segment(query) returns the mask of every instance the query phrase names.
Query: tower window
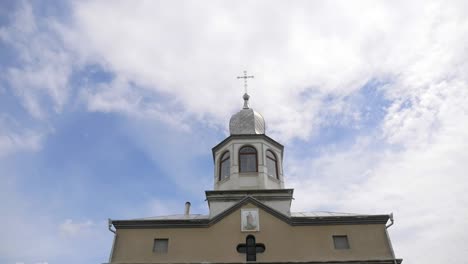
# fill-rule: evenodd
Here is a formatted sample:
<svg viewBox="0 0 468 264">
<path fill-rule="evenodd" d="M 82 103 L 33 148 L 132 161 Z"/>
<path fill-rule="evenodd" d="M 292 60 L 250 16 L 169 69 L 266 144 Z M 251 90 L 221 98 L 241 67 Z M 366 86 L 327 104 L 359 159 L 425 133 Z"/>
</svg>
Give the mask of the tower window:
<svg viewBox="0 0 468 264">
<path fill-rule="evenodd" d="M 267 175 L 278 179 L 278 171 L 277 160 L 275 155 L 272 151 L 268 150 L 266 153 L 266 157 L 267 157 L 266 161 L 267 167 Z"/>
<path fill-rule="evenodd" d="M 164 254 L 168 252 L 168 239 L 154 239 L 153 252 L 160 254 Z"/>
<path fill-rule="evenodd" d="M 257 172 L 257 152 L 255 148 L 254 147 L 246 146 L 247 147 L 242 147 L 239 151 L 239 172 L 243 173 L 244 172 Z"/>
<path fill-rule="evenodd" d="M 220 181 L 229 177 L 230 175 L 230 153 L 227 151 L 221 156 L 219 168 L 219 181 Z"/>
<path fill-rule="evenodd" d="M 348 240 L 348 237 L 345 235 L 339 235 L 337 236 L 333 236 L 333 240 L 335 249 L 348 249 L 350 248 Z"/>
</svg>

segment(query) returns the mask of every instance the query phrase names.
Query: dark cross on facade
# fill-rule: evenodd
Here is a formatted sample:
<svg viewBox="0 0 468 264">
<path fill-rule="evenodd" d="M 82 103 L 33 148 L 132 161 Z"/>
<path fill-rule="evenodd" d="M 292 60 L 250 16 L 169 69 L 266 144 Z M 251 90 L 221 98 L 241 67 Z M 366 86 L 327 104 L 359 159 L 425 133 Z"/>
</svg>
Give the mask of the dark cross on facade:
<svg viewBox="0 0 468 264">
<path fill-rule="evenodd" d="M 239 244 L 237 247 L 237 252 L 246 254 L 246 261 L 256 261 L 256 254 L 259 253 L 263 253 L 265 250 L 265 245 L 260 243 L 257 244 L 255 241 L 255 237 L 251 235 L 248 235 L 246 239 L 246 243 L 244 244 Z"/>
<path fill-rule="evenodd" d="M 254 78 L 254 76 L 253 75 L 249 76 L 247 75 L 247 71 L 244 71 L 244 76 L 238 76 L 237 79 L 244 79 L 244 84 L 245 94 L 247 94 L 247 79 L 250 78 Z"/>
</svg>

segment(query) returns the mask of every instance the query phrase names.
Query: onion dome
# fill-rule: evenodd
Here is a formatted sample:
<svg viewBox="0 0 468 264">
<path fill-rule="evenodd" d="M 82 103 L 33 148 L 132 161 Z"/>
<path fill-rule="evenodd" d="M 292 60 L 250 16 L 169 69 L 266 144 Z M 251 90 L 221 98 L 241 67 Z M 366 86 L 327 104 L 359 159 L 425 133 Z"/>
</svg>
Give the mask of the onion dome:
<svg viewBox="0 0 468 264">
<path fill-rule="evenodd" d="M 264 119 L 261 114 L 255 111 L 249 107 L 249 103 L 248 101 L 250 97 L 246 92 L 243 96 L 244 101 L 244 105 L 243 109 L 238 112 L 231 117 L 229 126 L 231 135 L 259 134 L 265 134 L 265 123 Z"/>
</svg>

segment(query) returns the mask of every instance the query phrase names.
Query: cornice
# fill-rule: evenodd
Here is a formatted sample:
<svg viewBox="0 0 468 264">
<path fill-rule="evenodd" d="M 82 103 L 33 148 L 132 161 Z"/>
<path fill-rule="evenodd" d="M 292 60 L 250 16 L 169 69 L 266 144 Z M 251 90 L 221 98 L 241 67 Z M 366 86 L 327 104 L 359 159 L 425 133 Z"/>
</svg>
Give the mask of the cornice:
<svg viewBox="0 0 468 264">
<path fill-rule="evenodd" d="M 247 134 L 245 135 L 231 135 L 222 141 L 212 148 L 213 162 L 215 159 L 215 152 L 221 148 L 223 146 L 232 140 L 237 139 L 263 139 L 279 148 L 283 154 L 284 150 L 284 146 L 273 139 L 264 134 Z"/>
</svg>

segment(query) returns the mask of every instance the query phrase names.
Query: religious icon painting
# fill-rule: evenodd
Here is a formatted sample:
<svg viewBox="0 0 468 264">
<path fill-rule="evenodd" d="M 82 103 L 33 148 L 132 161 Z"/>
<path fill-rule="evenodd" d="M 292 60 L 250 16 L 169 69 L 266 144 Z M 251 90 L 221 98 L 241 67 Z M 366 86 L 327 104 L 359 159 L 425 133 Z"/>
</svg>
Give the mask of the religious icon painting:
<svg viewBox="0 0 468 264">
<path fill-rule="evenodd" d="M 244 232 L 253 232 L 260 231 L 259 226 L 259 219 L 258 208 L 247 208 L 245 209 L 241 209 L 241 231 Z"/>
</svg>

